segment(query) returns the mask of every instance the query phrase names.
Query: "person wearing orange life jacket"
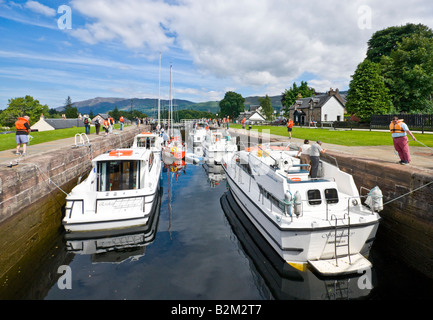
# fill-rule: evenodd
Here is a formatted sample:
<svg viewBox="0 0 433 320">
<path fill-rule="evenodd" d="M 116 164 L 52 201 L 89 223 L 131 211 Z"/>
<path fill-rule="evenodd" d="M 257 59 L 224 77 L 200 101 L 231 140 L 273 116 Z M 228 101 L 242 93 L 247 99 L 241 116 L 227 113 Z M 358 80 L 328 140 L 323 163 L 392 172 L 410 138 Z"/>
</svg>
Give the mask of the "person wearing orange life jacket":
<svg viewBox="0 0 433 320">
<path fill-rule="evenodd" d="M 119 119 L 120 125 L 120 131 L 123 131 L 124 121 L 124 117 L 122 116 L 121 115 Z"/>
<path fill-rule="evenodd" d="M 394 116 L 391 122 L 389 127 L 391 135 L 393 139 L 394 148 L 398 153 L 400 159 L 399 163 L 403 165 L 409 164 L 411 160 L 409 150 L 409 146 L 408 142 L 407 133 L 411 136 L 414 141 L 416 141 L 416 139 L 409 129 L 407 125 L 396 116 Z"/>
<path fill-rule="evenodd" d="M 242 120 L 242 128 L 245 129 L 246 118 L 244 117 Z"/>
<path fill-rule="evenodd" d="M 108 119 L 109 121 L 109 132 L 111 133 L 113 130 L 114 124 L 114 120 L 110 115 Z"/>
<path fill-rule="evenodd" d="M 22 117 L 19 117 L 17 121 L 15 122 L 16 130 L 16 141 L 17 145 L 16 150 L 16 155 L 21 155 L 19 151 L 21 145 L 22 145 L 23 151 L 22 155 L 25 156 L 26 154 L 26 147 L 29 141 L 28 136 L 29 133 L 31 129 L 30 130 L 29 120 L 29 116 L 26 115 Z"/>
<path fill-rule="evenodd" d="M 104 119 L 104 125 L 105 135 L 107 136 L 109 132 L 110 124 L 108 119 Z"/>
<path fill-rule="evenodd" d="M 289 118 L 288 122 L 287 123 L 287 128 L 289 135 L 289 139 L 291 139 L 291 134 L 293 126 L 293 120 Z"/>
</svg>

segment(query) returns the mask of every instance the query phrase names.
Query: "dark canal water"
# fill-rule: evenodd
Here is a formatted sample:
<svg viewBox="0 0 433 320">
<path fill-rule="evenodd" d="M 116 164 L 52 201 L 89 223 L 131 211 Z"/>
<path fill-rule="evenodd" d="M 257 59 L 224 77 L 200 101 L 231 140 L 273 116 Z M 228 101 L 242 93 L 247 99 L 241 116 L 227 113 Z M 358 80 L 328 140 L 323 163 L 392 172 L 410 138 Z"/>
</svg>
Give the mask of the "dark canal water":
<svg viewBox="0 0 433 320">
<path fill-rule="evenodd" d="M 84 239 L 69 241 L 64 234 L 59 234 L 55 247 L 49 248 L 40 265 L 56 264 L 47 268 L 39 268 L 34 278 L 48 278 L 40 283 L 43 288 L 36 288 L 31 284 L 24 284 L 11 299 L 26 299 L 28 290 L 33 290 L 32 299 L 49 300 L 88 300 L 92 299 L 105 300 L 272 300 L 286 299 L 319 300 L 352 299 L 382 300 L 387 299 L 433 299 L 433 291 L 431 282 L 402 265 L 375 241 L 370 256 L 374 266 L 371 273 L 349 278 L 335 279 L 321 279 L 310 271 L 303 272 L 293 269 L 275 258 L 261 238 L 244 225 L 229 197 L 225 180 L 215 181 L 221 168 L 204 165 L 187 165 L 173 173 L 171 168 L 164 170 L 162 177 L 162 190 L 159 209 L 155 214 L 154 232 L 135 232 L 126 236 L 108 239 Z M 67 268 L 69 272 L 56 274 L 52 270 L 48 276 L 46 269 L 57 270 L 59 266 Z"/>
</svg>

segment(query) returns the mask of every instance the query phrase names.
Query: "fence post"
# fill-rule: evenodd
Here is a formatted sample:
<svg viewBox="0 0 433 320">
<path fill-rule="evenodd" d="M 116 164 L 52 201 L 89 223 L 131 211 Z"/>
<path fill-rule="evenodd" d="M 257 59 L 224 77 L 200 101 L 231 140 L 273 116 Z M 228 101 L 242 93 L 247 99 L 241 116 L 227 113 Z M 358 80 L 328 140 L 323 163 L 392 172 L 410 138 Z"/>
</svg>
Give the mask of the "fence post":
<svg viewBox="0 0 433 320">
<path fill-rule="evenodd" d="M 421 118 L 422 130 L 422 134 L 424 134 L 424 116 L 425 115 L 421 114 Z"/>
</svg>

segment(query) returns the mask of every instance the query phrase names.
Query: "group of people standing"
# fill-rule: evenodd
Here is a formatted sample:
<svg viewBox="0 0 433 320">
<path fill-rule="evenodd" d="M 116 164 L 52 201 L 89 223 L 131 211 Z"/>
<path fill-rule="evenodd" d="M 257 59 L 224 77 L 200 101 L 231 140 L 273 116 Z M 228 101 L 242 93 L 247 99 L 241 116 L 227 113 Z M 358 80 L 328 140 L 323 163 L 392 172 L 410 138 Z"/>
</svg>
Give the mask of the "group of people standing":
<svg viewBox="0 0 433 320">
<path fill-rule="evenodd" d="M 105 135 L 107 135 L 113 131 L 114 124 L 114 120 L 111 116 L 106 119 L 100 120 L 103 118 L 97 118 L 92 122 L 94 122 L 96 134 L 99 135 L 101 124 L 105 132 Z M 86 134 L 90 134 L 90 128 L 91 120 L 88 115 L 84 115 L 83 120 L 83 122 L 85 126 L 85 132 Z M 125 121 L 123 116 L 120 116 L 119 120 L 120 126 L 120 131 L 123 131 L 124 123 Z"/>
<path fill-rule="evenodd" d="M 311 173 L 310 171 L 311 178 L 317 178 L 320 159 L 321 154 L 326 152 L 326 149 L 322 149 L 322 143 L 319 139 L 315 144 L 310 145 L 309 140 L 306 139 L 300 147 L 297 155 L 300 159 L 301 164 L 306 164 L 311 165 Z"/>
</svg>

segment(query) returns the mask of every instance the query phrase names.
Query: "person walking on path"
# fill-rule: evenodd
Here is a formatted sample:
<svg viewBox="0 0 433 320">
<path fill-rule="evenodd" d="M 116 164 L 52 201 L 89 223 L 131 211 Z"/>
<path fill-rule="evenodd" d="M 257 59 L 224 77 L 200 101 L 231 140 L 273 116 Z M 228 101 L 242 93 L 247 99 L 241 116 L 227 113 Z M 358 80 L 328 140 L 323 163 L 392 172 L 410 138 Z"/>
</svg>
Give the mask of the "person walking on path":
<svg viewBox="0 0 433 320">
<path fill-rule="evenodd" d="M 311 146 L 310 151 L 310 160 L 312 165 L 311 174 L 311 178 L 317 178 L 320 156 L 321 154 L 326 152 L 326 149 L 321 148 L 322 143 L 320 140 Z"/>
<path fill-rule="evenodd" d="M 84 115 L 83 122 L 85 126 L 85 132 L 87 135 L 90 134 L 90 120 L 88 115 L 86 115 L 88 114 Z"/>
<path fill-rule="evenodd" d="M 409 142 L 407 136 L 408 133 L 415 142 L 416 139 L 409 129 L 407 125 L 401 120 L 396 116 L 394 116 L 389 126 L 391 135 L 393 139 L 393 144 L 395 149 L 398 153 L 400 159 L 399 163 L 403 165 L 409 164 L 411 160 L 409 150 Z"/>
<path fill-rule="evenodd" d="M 122 116 L 121 115 L 119 120 L 120 124 L 120 131 L 123 131 L 124 123 L 124 117 Z"/>
<path fill-rule="evenodd" d="M 290 117 L 287 123 L 287 128 L 289 135 L 289 139 L 291 139 L 291 134 L 293 126 L 293 121 Z"/>
<path fill-rule="evenodd" d="M 101 125 L 100 121 L 97 117 L 95 120 L 95 125 L 96 135 L 99 135 L 99 133 Z"/>
<path fill-rule="evenodd" d="M 16 130 L 16 141 L 17 145 L 16 150 L 16 155 L 21 155 L 20 152 L 20 147 L 22 144 L 23 151 L 22 155 L 25 156 L 26 154 L 26 147 L 29 141 L 29 140 L 28 136 L 31 129 L 30 130 L 29 120 L 29 116 L 26 115 L 22 117 L 19 117 L 17 121 L 15 122 Z"/>
</svg>

